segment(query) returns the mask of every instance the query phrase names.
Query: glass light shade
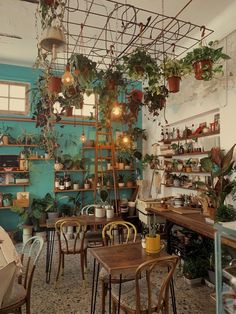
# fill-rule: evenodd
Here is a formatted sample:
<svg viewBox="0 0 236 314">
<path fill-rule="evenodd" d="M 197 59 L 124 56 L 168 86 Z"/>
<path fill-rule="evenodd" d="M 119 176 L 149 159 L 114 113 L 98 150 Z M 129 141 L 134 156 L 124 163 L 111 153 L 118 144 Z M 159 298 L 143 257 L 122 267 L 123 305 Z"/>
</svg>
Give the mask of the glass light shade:
<svg viewBox="0 0 236 314">
<path fill-rule="evenodd" d="M 86 137 L 84 133 L 85 132 L 83 132 L 80 137 L 80 140 L 83 144 L 86 140 Z"/>
<path fill-rule="evenodd" d="M 121 106 L 120 106 L 117 104 L 116 103 L 112 109 L 112 114 L 116 116 L 117 117 L 121 116 L 122 112 L 122 110 Z"/>
<path fill-rule="evenodd" d="M 122 140 L 124 144 L 128 144 L 130 142 L 130 138 L 126 135 L 124 135 L 122 139 Z"/>
<path fill-rule="evenodd" d="M 61 78 L 63 85 L 68 86 L 69 86 L 73 85 L 74 81 L 74 78 L 70 71 L 70 68 L 68 64 L 65 69 L 65 71 Z"/>
</svg>

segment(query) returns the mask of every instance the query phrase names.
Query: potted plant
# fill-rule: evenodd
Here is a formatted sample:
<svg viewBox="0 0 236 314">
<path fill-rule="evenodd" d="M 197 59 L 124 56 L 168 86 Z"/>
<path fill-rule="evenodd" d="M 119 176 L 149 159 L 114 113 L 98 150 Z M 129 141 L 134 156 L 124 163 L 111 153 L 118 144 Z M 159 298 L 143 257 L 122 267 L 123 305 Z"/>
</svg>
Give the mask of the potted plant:
<svg viewBox="0 0 236 314">
<path fill-rule="evenodd" d="M 128 188 L 132 188 L 134 186 L 135 180 L 133 175 L 130 175 L 126 177 L 126 185 Z"/>
<path fill-rule="evenodd" d="M 156 119 L 159 115 L 160 111 L 164 108 L 166 103 L 166 99 L 168 96 L 168 91 L 165 86 L 160 86 L 157 91 L 152 92 L 154 91 L 146 90 L 146 91 L 144 95 L 144 104 L 146 107 L 150 115 L 151 114 L 153 117 L 153 121 L 156 121 Z"/>
<path fill-rule="evenodd" d="M 3 193 L 3 200 L 2 198 L 3 202 L 3 207 L 8 207 L 12 206 L 13 202 L 13 194 L 11 193 Z"/>
<path fill-rule="evenodd" d="M 233 145 L 229 151 L 225 154 L 218 148 L 212 148 L 209 156 L 201 159 L 200 162 L 202 170 L 210 173 L 209 183 L 198 182 L 199 187 L 205 190 L 201 195 L 206 201 L 206 205 L 202 212 L 214 219 L 221 221 L 221 219 L 226 220 L 235 220 L 235 212 L 232 207 L 225 204 L 225 200 L 227 196 L 231 193 L 235 194 L 235 180 L 230 178 L 229 175 L 233 173 L 235 170 L 233 158 L 233 153 L 235 145 Z"/>
<path fill-rule="evenodd" d="M 192 172 L 192 165 L 191 167 L 192 163 L 192 158 L 190 158 L 184 162 L 185 165 L 184 166 L 185 172 L 189 173 Z"/>
<path fill-rule="evenodd" d="M 51 219 L 58 218 L 59 214 L 58 209 L 59 211 L 59 207 L 58 200 L 55 199 L 57 198 L 52 197 L 50 193 L 47 193 L 44 198 L 44 200 L 47 205 L 45 210 L 47 213 L 49 219 Z"/>
<path fill-rule="evenodd" d="M 201 284 L 202 278 L 206 276 L 208 267 L 208 260 L 201 257 L 195 256 L 189 256 L 191 257 L 187 257 L 184 261 L 183 269 L 183 273 L 185 281 L 186 282 L 191 285 Z"/>
<path fill-rule="evenodd" d="M 95 216 L 100 218 L 105 217 L 106 213 L 106 206 L 109 205 L 109 194 L 107 190 L 108 189 L 100 189 L 98 192 L 99 199 L 98 203 L 95 208 Z"/>
<path fill-rule="evenodd" d="M 118 179 L 118 187 L 120 187 L 120 188 L 125 186 L 124 179 L 124 174 L 119 174 Z"/>
<path fill-rule="evenodd" d="M 157 234 L 157 224 L 153 223 L 150 223 L 148 226 L 148 235 L 147 233 L 145 237 L 146 241 L 146 250 L 147 254 L 157 254 L 160 250 L 160 236 L 161 235 Z"/>
<path fill-rule="evenodd" d="M 142 160 L 142 163 L 144 167 L 147 165 L 151 166 L 150 167 L 150 169 L 158 169 L 160 166 L 160 162 L 159 157 L 153 154 L 149 155 L 150 154 L 145 154 L 145 155 Z"/>
<path fill-rule="evenodd" d="M 185 63 L 192 66 L 194 70 L 195 74 L 195 78 L 198 80 L 202 80 L 209 81 L 214 77 L 216 73 L 223 73 L 223 65 L 219 62 L 230 59 L 230 58 L 227 54 L 223 53 L 223 47 L 216 48 L 219 42 L 215 41 L 211 41 L 208 45 L 204 45 L 201 43 L 200 47 L 194 48 L 190 53 L 189 51 L 184 59 Z"/>
<path fill-rule="evenodd" d="M 72 203 L 72 215 L 75 216 L 80 213 L 80 208 L 82 203 L 81 200 L 81 193 L 79 192 L 74 196 L 70 196 L 68 200 L 68 201 Z"/>
<path fill-rule="evenodd" d="M 90 183 L 89 178 L 85 178 L 84 183 L 84 189 L 90 189 Z"/>
<path fill-rule="evenodd" d="M 163 63 L 161 64 L 162 74 L 167 80 L 169 92 L 174 93 L 178 92 L 180 87 L 180 81 L 182 77 L 187 75 L 191 73 L 192 68 L 191 65 L 185 63 L 184 59 L 179 59 L 181 60 L 175 59 L 165 58 Z"/>
</svg>

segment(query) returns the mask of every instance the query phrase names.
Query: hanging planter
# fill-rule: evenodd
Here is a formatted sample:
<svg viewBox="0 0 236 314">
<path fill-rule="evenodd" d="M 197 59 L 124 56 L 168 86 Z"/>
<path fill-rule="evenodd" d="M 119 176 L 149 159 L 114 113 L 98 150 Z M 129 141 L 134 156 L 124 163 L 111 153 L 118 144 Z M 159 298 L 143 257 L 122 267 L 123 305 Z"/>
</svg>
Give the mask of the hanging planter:
<svg viewBox="0 0 236 314">
<path fill-rule="evenodd" d="M 48 78 L 48 91 L 51 93 L 59 94 L 61 91 L 61 87 L 62 83 L 61 81 L 61 77 L 52 76 Z"/>
<path fill-rule="evenodd" d="M 167 79 L 168 83 L 168 88 L 169 92 L 174 93 L 175 93 L 179 92 L 180 88 L 180 85 L 181 77 L 177 76 L 173 76 L 171 77 L 170 77 Z"/>
<path fill-rule="evenodd" d="M 201 61 L 196 61 L 193 65 L 193 66 L 195 77 L 198 80 L 204 80 L 205 78 L 205 74 L 206 72 L 209 77 L 212 77 L 212 66 L 213 62 L 210 60 L 199 60 Z"/>
</svg>

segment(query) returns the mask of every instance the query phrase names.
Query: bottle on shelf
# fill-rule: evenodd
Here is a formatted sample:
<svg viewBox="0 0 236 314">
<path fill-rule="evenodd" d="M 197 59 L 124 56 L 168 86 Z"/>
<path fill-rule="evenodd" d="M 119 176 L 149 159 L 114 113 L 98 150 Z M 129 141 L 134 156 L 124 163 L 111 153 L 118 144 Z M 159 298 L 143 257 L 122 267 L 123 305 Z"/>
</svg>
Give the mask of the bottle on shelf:
<svg viewBox="0 0 236 314">
<path fill-rule="evenodd" d="M 64 186 L 65 190 L 69 190 L 70 188 L 70 183 L 71 183 L 68 175 L 64 175 Z"/>
<path fill-rule="evenodd" d="M 164 141 L 165 140 L 165 136 L 163 127 L 162 126 L 161 133 L 161 141 Z"/>
<path fill-rule="evenodd" d="M 64 179 L 62 176 L 59 181 L 59 190 L 65 190 Z"/>
<path fill-rule="evenodd" d="M 168 141 L 169 139 L 169 137 L 168 128 L 166 128 L 165 136 L 165 140 Z"/>
<path fill-rule="evenodd" d="M 58 176 L 56 176 L 54 186 L 56 187 L 54 188 L 58 190 L 59 189 L 60 179 Z"/>
</svg>

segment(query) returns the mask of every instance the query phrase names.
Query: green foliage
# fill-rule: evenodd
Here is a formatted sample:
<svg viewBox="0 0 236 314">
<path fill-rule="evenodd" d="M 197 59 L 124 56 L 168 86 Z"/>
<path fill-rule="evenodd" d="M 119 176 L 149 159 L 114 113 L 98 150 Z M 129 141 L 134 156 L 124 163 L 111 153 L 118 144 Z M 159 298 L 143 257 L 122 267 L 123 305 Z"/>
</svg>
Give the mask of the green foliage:
<svg viewBox="0 0 236 314">
<path fill-rule="evenodd" d="M 213 64 L 212 73 L 210 72 L 208 67 L 206 67 L 203 71 L 203 79 L 206 80 L 211 80 L 216 73 L 222 73 L 223 71 L 223 67 L 220 63 L 221 61 L 230 59 L 230 58 L 227 54 L 223 53 L 223 47 L 216 48 L 216 47 L 218 43 L 217 41 L 212 41 L 207 45 L 200 45 L 199 47 L 195 48 L 190 52 L 189 51 L 184 59 L 184 63 L 188 64 L 189 65 L 193 65 L 195 62 L 204 60 L 208 60 L 212 61 Z"/>
<path fill-rule="evenodd" d="M 216 215 L 215 220 L 217 221 L 224 222 L 228 222 L 236 220 L 236 212 L 233 207 L 234 206 L 226 205 L 222 204 L 222 205 L 218 207 L 216 211 Z"/>
<path fill-rule="evenodd" d="M 151 91 L 148 89 L 146 89 L 144 96 L 144 104 L 148 110 L 149 114 L 151 114 L 153 117 L 154 119 L 153 120 L 154 122 L 159 115 L 161 110 L 165 107 L 166 101 L 166 97 L 168 97 L 168 89 L 163 85 L 164 86 L 160 86 L 155 90 L 157 91 Z"/>
<path fill-rule="evenodd" d="M 192 69 L 191 65 L 185 63 L 184 59 L 177 60 L 179 59 L 171 59 L 167 57 L 164 61 L 160 66 L 162 70 L 162 73 L 165 78 L 168 78 L 174 76 L 182 77 L 187 75 L 191 73 L 192 71 Z"/>
<path fill-rule="evenodd" d="M 209 260 L 207 260 L 207 259 L 195 256 L 191 256 L 193 257 L 188 257 L 184 262 L 183 269 L 183 273 L 186 278 L 191 279 L 199 278 L 204 277 L 207 275 L 207 271 L 209 268 Z"/>
</svg>

